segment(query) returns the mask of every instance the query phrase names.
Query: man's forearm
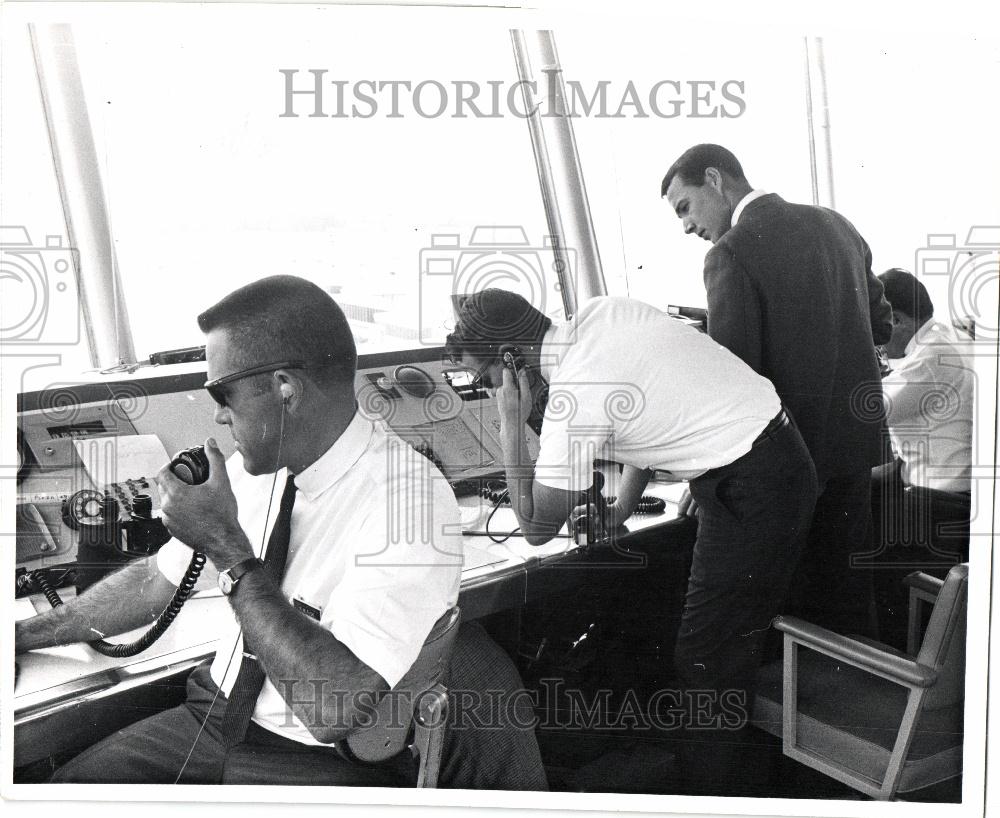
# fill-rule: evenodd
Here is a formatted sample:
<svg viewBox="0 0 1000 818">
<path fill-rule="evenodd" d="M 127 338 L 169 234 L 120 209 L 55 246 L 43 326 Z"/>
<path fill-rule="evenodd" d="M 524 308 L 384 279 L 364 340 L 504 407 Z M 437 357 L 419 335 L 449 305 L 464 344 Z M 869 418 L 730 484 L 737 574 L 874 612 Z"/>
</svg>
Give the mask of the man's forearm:
<svg viewBox="0 0 1000 818">
<path fill-rule="evenodd" d="M 527 448 L 527 442 L 523 432 L 504 429 L 502 451 L 506 468 L 506 478 L 511 506 L 519 525 L 524 533 L 533 530 L 534 503 L 533 496 L 534 466 Z"/>
<path fill-rule="evenodd" d="M 124 633 L 152 621 L 170 600 L 175 587 L 157 570 L 155 557 L 148 557 L 126 566 L 98 583 L 79 596 L 58 607 L 34 617 L 16 622 L 15 628 L 15 649 L 18 653 L 36 649 L 100 639 Z"/>
<path fill-rule="evenodd" d="M 624 465 L 617 493 L 616 502 L 609 509 L 609 517 L 607 523 L 610 527 L 616 527 L 624 524 L 634 511 L 653 473 L 652 470 L 646 470 L 631 466 Z"/>
<path fill-rule="evenodd" d="M 344 737 L 358 726 L 359 719 L 374 698 L 364 699 L 389 689 L 385 680 L 360 660 L 330 632 L 292 607 L 271 578 L 261 569 L 244 575 L 230 600 L 243 630 L 245 649 L 255 654 L 267 676 L 302 723 L 317 740 L 328 743 Z"/>
</svg>

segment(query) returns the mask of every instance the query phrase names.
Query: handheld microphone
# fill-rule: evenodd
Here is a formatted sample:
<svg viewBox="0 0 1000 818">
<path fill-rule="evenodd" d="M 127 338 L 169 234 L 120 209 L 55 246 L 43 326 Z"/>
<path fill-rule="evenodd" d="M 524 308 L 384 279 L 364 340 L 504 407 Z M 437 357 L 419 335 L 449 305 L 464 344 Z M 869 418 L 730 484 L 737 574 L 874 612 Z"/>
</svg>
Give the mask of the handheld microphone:
<svg viewBox="0 0 1000 818">
<path fill-rule="evenodd" d="M 209 461 L 203 446 L 200 445 L 183 450 L 175 455 L 170 464 L 171 471 L 181 480 L 190 485 L 198 485 L 207 481 L 209 474 Z"/>
</svg>

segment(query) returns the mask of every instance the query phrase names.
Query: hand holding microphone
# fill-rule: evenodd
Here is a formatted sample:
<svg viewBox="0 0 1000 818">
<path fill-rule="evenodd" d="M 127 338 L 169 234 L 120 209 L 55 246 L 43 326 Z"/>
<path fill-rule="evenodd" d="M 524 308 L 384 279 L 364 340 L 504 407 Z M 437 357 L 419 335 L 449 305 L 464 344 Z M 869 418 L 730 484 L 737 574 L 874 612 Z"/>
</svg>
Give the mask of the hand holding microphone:
<svg viewBox="0 0 1000 818">
<path fill-rule="evenodd" d="M 245 538 L 238 521 L 237 504 L 229 480 L 223 455 L 213 438 L 209 438 L 204 446 L 184 450 L 158 472 L 156 479 L 160 493 L 163 521 L 172 535 L 196 550 L 204 553 L 217 565 L 221 563 L 232 564 L 231 557 L 249 552 L 249 545 L 244 546 Z"/>
</svg>

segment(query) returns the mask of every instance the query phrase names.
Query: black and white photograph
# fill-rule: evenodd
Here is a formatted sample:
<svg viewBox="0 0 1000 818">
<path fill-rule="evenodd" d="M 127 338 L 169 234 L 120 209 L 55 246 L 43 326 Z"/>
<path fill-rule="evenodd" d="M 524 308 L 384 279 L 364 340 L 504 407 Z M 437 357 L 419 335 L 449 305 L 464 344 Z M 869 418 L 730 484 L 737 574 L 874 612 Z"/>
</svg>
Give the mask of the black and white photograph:
<svg viewBox="0 0 1000 818">
<path fill-rule="evenodd" d="M 170 815 L 208 805 L 222 815 L 342 811 L 416 817 L 432 810 L 814 816 L 988 816 L 998 805 L 988 786 L 998 419 L 1000 263 L 1000 12 L 984 4 L 849 3 L 804 9 L 792 3 L 58 2 L 7 0 L 0 29 L 0 548 L 6 580 L 0 658 L 0 794 L 11 815 L 52 808 Z"/>
</svg>

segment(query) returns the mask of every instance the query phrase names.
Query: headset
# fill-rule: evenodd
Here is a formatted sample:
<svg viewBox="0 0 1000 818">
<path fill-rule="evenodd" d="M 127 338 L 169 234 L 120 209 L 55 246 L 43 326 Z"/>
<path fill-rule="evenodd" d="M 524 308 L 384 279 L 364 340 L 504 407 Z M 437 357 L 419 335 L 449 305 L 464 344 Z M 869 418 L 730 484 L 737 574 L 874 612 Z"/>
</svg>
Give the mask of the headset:
<svg viewBox="0 0 1000 818">
<path fill-rule="evenodd" d="M 283 407 L 287 407 L 294 395 L 294 388 L 289 384 L 285 383 L 281 385 L 279 390 L 282 398 Z"/>
</svg>

